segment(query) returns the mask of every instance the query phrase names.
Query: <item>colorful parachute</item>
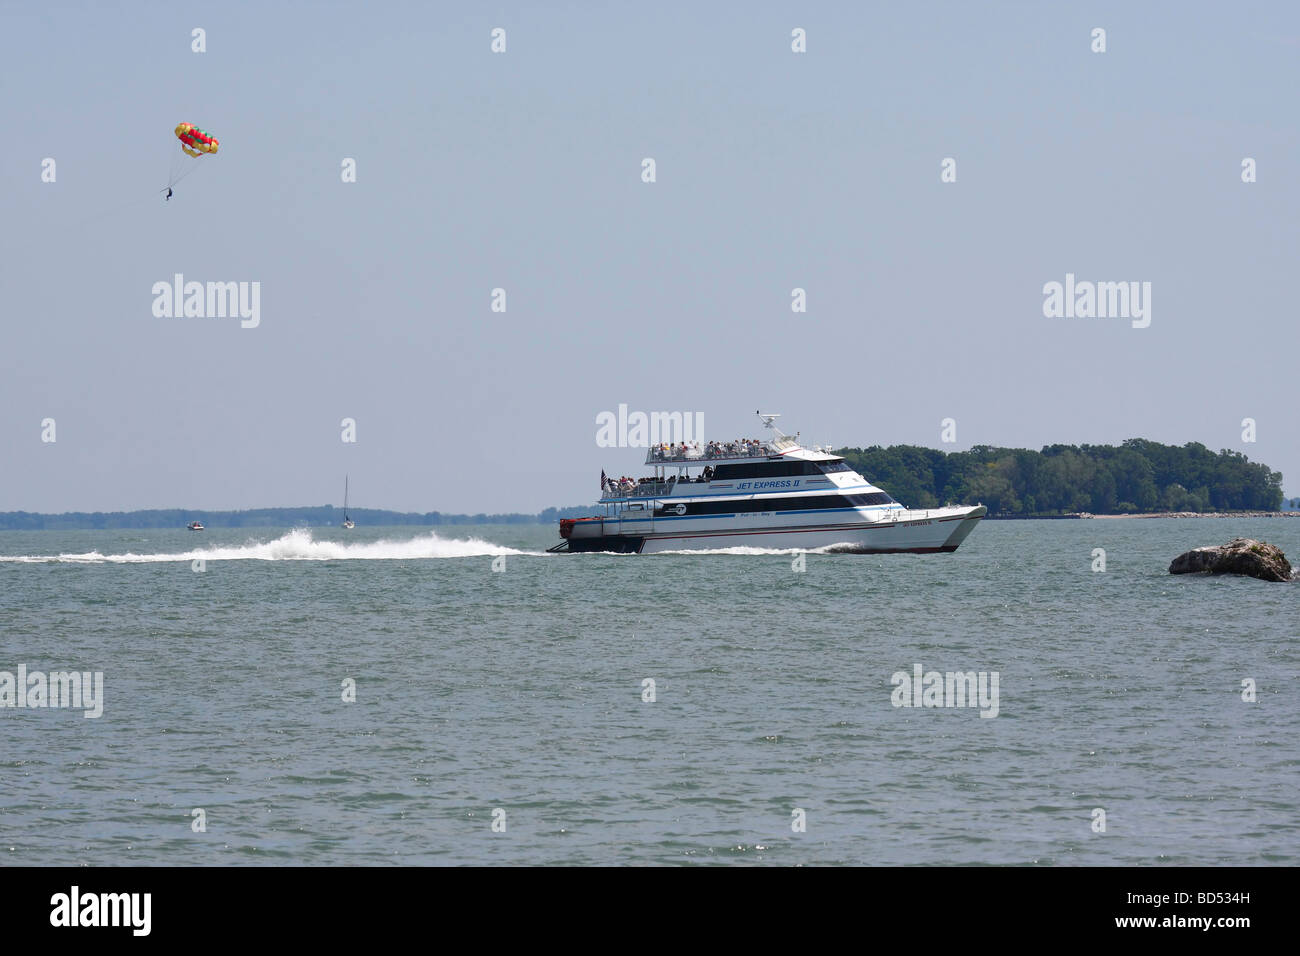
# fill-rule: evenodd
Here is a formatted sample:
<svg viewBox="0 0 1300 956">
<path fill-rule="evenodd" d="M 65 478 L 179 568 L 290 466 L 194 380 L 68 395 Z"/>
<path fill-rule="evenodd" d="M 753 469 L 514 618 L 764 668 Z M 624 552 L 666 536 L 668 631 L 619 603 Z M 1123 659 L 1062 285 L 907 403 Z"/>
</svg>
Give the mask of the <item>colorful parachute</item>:
<svg viewBox="0 0 1300 956">
<path fill-rule="evenodd" d="M 175 128 L 175 136 L 181 141 L 183 151 L 192 157 L 197 157 L 205 153 L 215 154 L 218 150 L 219 141 L 203 130 L 186 123 L 182 123 Z"/>
</svg>

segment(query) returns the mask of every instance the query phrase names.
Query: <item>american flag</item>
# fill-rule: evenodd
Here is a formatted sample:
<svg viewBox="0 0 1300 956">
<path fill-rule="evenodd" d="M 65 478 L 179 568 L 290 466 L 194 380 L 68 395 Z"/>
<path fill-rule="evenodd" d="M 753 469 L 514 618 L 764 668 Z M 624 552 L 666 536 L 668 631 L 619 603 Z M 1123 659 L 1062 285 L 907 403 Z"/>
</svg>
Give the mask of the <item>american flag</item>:
<svg viewBox="0 0 1300 956">
<path fill-rule="evenodd" d="M 606 489 L 608 479 L 607 479 L 605 471 L 602 468 L 600 483 L 600 488 L 603 493 Z"/>
</svg>

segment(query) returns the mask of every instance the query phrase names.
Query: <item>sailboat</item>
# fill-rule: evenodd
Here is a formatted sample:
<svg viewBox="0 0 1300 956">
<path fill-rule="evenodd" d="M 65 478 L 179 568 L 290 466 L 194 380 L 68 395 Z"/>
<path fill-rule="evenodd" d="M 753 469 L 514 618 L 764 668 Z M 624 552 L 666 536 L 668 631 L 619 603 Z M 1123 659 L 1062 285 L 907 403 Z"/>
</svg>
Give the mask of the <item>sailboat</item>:
<svg viewBox="0 0 1300 956">
<path fill-rule="evenodd" d="M 345 474 L 345 490 L 344 513 L 344 519 L 342 525 L 343 529 L 353 529 L 356 525 L 350 518 L 348 514 L 348 478 Z"/>
</svg>

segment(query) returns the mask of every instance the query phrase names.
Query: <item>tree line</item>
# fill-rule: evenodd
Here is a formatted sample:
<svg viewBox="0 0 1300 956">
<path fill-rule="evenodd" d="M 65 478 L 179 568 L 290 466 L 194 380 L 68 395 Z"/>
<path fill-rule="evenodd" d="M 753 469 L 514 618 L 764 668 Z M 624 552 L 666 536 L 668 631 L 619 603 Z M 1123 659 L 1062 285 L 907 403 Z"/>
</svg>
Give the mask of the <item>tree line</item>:
<svg viewBox="0 0 1300 956">
<path fill-rule="evenodd" d="M 911 445 L 841 449 L 837 452 L 869 480 L 909 507 L 927 508 L 949 503 L 985 503 L 993 514 L 1048 515 L 1082 512 L 1101 514 L 1172 511 L 1279 510 L 1283 501 L 1282 474 L 1233 450 L 1212 451 L 1195 441 L 1179 447 L 1134 437 L 1118 445 L 1049 445 L 1038 451 L 979 445 L 966 452 L 947 452 Z"/>
<path fill-rule="evenodd" d="M 931 508 L 948 503 L 984 503 L 994 515 L 1054 515 L 1081 512 L 1100 514 L 1173 511 L 1279 510 L 1283 505 L 1282 474 L 1229 449 L 1214 453 L 1198 442 L 1175 447 L 1135 437 L 1118 445 L 1049 445 L 1038 451 L 978 445 L 966 452 L 949 452 L 909 445 L 838 449 L 852 467 L 899 501 L 913 508 Z M 21 512 L 0 512 L 0 530 L 54 530 L 140 528 L 181 528 L 196 518 L 209 527 L 263 527 L 328 526 L 342 524 L 342 509 L 330 505 L 225 512 L 167 509 L 128 512 L 44 514 Z M 374 509 L 352 509 L 351 514 L 360 526 L 556 523 L 560 519 L 598 513 L 595 504 L 546 509 L 537 514 L 513 513 L 484 514 L 404 513 Z M 1287 506 L 1300 506 L 1300 498 Z"/>
</svg>

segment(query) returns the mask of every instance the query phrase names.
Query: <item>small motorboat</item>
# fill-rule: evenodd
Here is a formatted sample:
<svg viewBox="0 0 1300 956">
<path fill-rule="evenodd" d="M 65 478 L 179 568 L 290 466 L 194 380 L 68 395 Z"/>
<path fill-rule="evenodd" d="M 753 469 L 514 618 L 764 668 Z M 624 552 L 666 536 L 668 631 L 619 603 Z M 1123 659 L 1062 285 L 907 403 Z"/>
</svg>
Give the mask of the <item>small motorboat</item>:
<svg viewBox="0 0 1300 956">
<path fill-rule="evenodd" d="M 187 525 L 188 530 L 193 531 L 204 531 L 205 529 L 204 525 L 199 521 L 196 520 L 191 522 Z"/>
</svg>

